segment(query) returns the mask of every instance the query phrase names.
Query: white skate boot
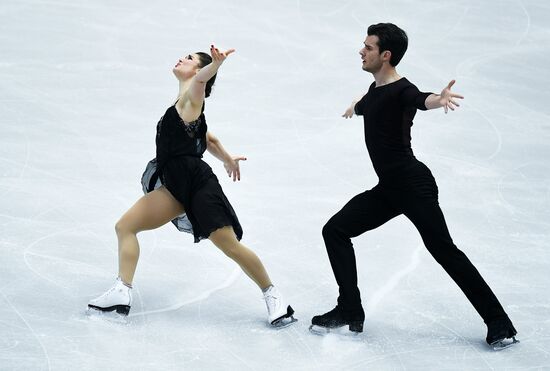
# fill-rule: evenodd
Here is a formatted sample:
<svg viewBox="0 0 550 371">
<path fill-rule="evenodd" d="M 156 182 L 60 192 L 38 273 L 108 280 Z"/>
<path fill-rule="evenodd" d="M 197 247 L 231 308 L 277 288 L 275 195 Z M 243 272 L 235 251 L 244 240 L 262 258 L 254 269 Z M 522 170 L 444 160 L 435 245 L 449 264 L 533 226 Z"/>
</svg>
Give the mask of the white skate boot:
<svg viewBox="0 0 550 371">
<path fill-rule="evenodd" d="M 265 299 L 268 312 L 268 323 L 273 327 L 280 328 L 287 327 L 298 320 L 293 317 L 294 311 L 290 305 L 287 306 L 283 298 L 278 289 L 273 286 L 269 286 L 271 287 L 264 293 L 264 299 Z"/>
<path fill-rule="evenodd" d="M 106 292 L 97 298 L 90 301 L 88 305 L 88 309 L 93 309 L 102 312 L 110 312 L 115 311 L 119 314 L 126 316 L 130 311 L 132 299 L 131 292 L 131 288 L 125 285 L 120 278 L 117 278 L 115 284 Z"/>
</svg>

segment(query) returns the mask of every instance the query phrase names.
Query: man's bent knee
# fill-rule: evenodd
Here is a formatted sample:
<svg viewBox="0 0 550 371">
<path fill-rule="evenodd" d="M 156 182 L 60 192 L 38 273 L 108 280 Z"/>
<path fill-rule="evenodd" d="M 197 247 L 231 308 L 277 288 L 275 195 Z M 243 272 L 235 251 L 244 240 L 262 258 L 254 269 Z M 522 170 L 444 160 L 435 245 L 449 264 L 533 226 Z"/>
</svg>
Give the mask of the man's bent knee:
<svg viewBox="0 0 550 371">
<path fill-rule="evenodd" d="M 333 237 L 341 231 L 337 224 L 332 217 L 323 227 L 322 230 L 322 234 L 324 239 L 331 238 Z"/>
</svg>

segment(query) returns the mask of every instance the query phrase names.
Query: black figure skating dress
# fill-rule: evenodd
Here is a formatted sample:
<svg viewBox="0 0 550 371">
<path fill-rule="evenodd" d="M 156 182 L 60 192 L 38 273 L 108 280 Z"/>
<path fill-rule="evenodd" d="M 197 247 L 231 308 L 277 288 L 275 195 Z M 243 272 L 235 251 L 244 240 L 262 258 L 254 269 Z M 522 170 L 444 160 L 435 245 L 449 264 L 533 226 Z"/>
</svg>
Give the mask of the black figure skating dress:
<svg viewBox="0 0 550 371">
<path fill-rule="evenodd" d="M 201 159 L 206 149 L 206 140 L 207 126 L 204 114 L 204 104 L 200 117 L 194 121 L 189 123 L 182 121 L 174 105 L 169 107 L 157 125 L 156 134 L 156 158 L 148 163 L 141 181 L 144 193 L 149 193 L 163 184 L 177 200 L 183 204 L 185 213 L 172 220 L 179 231 L 192 233 L 196 242 L 206 238 L 214 231 L 225 226 L 232 226 L 238 240 L 242 238 L 242 229 L 234 210 L 223 192 L 216 176 L 209 165 Z"/>
</svg>

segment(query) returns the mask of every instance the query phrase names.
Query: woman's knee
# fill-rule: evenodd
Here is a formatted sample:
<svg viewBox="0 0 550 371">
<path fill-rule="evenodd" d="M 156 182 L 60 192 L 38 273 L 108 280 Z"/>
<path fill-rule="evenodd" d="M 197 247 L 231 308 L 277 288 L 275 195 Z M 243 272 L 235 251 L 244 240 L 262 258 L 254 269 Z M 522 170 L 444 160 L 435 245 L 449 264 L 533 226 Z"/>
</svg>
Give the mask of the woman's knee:
<svg viewBox="0 0 550 371">
<path fill-rule="evenodd" d="M 136 228 L 132 226 L 132 224 L 127 218 L 123 217 L 117 221 L 115 225 L 115 229 L 117 236 L 121 236 L 129 234 L 136 234 L 139 232 Z"/>
<path fill-rule="evenodd" d="M 219 241 L 215 244 L 225 255 L 234 260 L 238 260 L 239 256 L 240 258 L 241 247 L 238 241 L 236 239 L 235 241 L 229 240 L 225 240 L 223 241 Z"/>
<path fill-rule="evenodd" d="M 233 259 L 238 258 L 240 254 L 241 248 L 240 244 L 236 238 L 234 233 L 232 229 L 227 227 L 218 229 L 210 234 L 209 239 L 227 256 Z"/>
<path fill-rule="evenodd" d="M 225 255 L 233 260 L 238 260 L 241 255 L 240 253 L 241 251 L 240 247 L 237 245 L 233 245 L 225 247 L 220 248 Z"/>
</svg>

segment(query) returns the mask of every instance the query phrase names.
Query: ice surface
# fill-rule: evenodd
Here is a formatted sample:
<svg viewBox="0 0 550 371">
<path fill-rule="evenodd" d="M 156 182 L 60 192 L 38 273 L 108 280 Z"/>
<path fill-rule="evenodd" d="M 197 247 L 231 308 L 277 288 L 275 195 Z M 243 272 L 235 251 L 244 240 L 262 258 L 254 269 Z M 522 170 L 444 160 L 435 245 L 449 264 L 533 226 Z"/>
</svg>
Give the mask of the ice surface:
<svg viewBox="0 0 550 371">
<path fill-rule="evenodd" d="M 359 369 L 384 370 L 411 369 L 550 369 L 549 276 L 550 176 L 549 69 L 550 7 L 546 1 L 272 1 L 135 1 L 1 0 L 0 11 L 0 370 L 62 370 Z M 427 253 L 414 227 L 402 216 L 355 240 L 360 286 L 368 315 L 361 341 L 313 336 L 306 330 L 312 316 L 332 309 L 338 292 L 321 239 L 321 226 L 352 196 L 375 185 L 376 179 L 363 143 L 361 119 L 344 120 L 340 116 L 353 97 L 365 92 L 373 77 L 362 71 L 358 54 L 368 25 L 382 21 L 396 22 L 408 32 L 411 45 L 398 70 L 425 91 L 439 92 L 452 78 L 458 79 L 454 89 L 467 97 L 458 111 L 445 115 L 442 111 L 418 112 L 412 132 L 415 154 L 431 168 L 440 188 L 440 201 L 455 242 L 471 259 L 495 291 L 517 327 L 521 344 L 502 352 L 494 352 L 484 343 L 485 325 L 456 286 Z M 247 155 L 240 184 L 228 181 L 219 162 L 207 155 L 244 227 L 244 242 L 261 256 L 271 276 L 293 306 L 300 321 L 292 327 L 277 332 L 265 327 L 265 307 L 259 291 L 240 270 L 207 240 L 195 245 L 190 235 L 180 233 L 171 225 L 140 235 L 142 254 L 135 281 L 134 303 L 128 325 L 85 317 L 86 302 L 111 286 L 117 270 L 114 223 L 140 195 L 140 177 L 146 163 L 154 156 L 155 124 L 178 93 L 171 69 L 178 57 L 208 48 L 211 43 L 238 49 L 221 69 L 212 97 L 206 102 L 209 127 L 232 153 Z"/>
</svg>

